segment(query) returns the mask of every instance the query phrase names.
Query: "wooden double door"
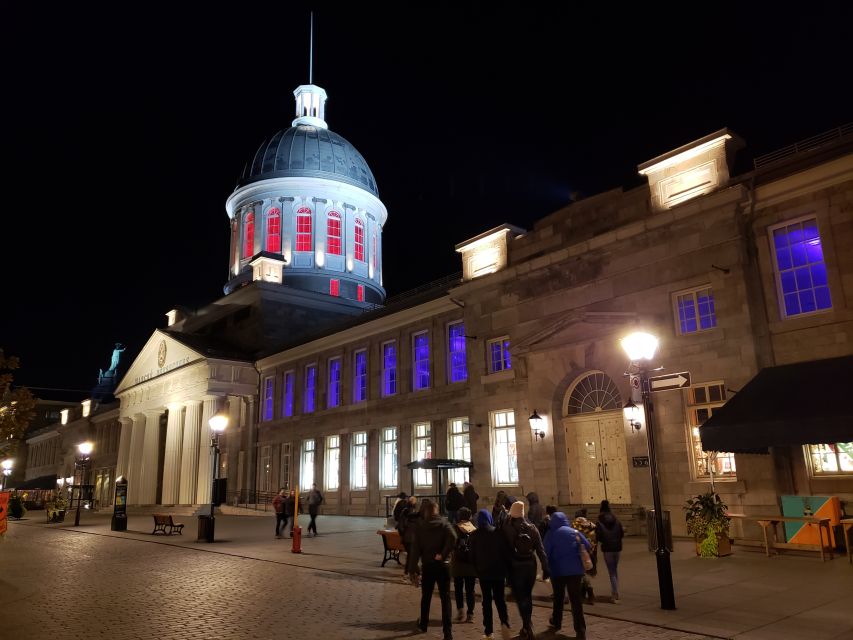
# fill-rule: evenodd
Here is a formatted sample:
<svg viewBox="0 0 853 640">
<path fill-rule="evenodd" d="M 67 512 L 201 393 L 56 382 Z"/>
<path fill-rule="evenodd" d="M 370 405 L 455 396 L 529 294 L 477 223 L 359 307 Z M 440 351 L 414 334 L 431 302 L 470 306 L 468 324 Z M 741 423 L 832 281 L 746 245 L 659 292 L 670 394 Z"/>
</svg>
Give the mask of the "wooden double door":
<svg viewBox="0 0 853 640">
<path fill-rule="evenodd" d="M 630 504 L 631 497 L 626 448 L 624 418 L 621 411 L 578 415 L 564 420 L 570 465 L 577 464 L 580 478 L 581 503 L 594 504 L 606 499 L 615 504 Z M 571 455 L 572 443 L 574 443 L 576 456 Z"/>
</svg>

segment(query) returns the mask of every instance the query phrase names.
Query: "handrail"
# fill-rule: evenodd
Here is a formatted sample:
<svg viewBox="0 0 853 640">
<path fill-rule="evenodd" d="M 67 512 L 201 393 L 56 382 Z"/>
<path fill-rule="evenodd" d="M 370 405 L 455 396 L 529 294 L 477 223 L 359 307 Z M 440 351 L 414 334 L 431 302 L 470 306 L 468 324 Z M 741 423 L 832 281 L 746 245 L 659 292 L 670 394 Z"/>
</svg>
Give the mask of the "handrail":
<svg viewBox="0 0 853 640">
<path fill-rule="evenodd" d="M 810 137 L 793 144 L 755 158 L 753 164 L 756 169 L 776 162 L 802 152 L 809 151 L 853 133 L 853 123 L 848 123 L 827 131 Z"/>
<path fill-rule="evenodd" d="M 446 515 L 445 502 L 447 496 L 440 494 L 414 494 L 414 496 L 419 502 L 424 499 L 431 499 L 438 502 L 441 515 Z M 394 495 L 388 495 L 384 496 L 385 500 L 385 517 L 389 518 L 393 516 L 393 510 L 394 504 L 399 494 Z"/>
</svg>

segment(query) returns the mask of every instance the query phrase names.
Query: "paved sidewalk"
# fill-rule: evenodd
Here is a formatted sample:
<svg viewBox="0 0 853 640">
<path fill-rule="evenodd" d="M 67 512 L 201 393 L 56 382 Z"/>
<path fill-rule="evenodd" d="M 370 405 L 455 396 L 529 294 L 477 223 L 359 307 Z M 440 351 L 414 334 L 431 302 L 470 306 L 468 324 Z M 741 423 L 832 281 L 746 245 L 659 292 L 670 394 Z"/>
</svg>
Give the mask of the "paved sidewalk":
<svg viewBox="0 0 853 640">
<path fill-rule="evenodd" d="M 677 541 L 672 557 L 677 610 L 660 610 L 655 559 L 647 550 L 644 539 L 627 538 L 620 565 L 620 605 L 605 602 L 603 596 L 609 595 L 609 584 L 605 568 L 593 581 L 601 602 L 585 608 L 585 614 L 602 622 L 622 620 L 672 630 L 742 640 L 811 638 L 815 640 L 853 638 L 853 568 L 843 556 L 824 563 L 815 555 L 766 558 L 763 553 L 737 547 L 733 556 L 717 559 L 697 559 L 692 543 Z M 124 538 L 314 569 L 364 579 L 401 584 L 402 571 L 392 562 L 381 568 L 382 544 L 376 530 L 384 526 L 381 518 L 321 516 L 317 522 L 321 536 L 303 539 L 303 554 L 291 554 L 291 539 L 274 539 L 274 517 L 216 516 L 216 543 L 210 544 L 196 541 L 196 524 L 189 516 L 175 516 L 175 521 L 187 523 L 182 536 L 152 536 L 153 520 L 150 515 L 130 515 L 127 532 L 110 532 L 108 515 L 86 513 L 78 529 L 72 522 L 60 525 L 44 525 L 36 511 L 29 519 L 14 524 Z M 537 616 L 547 620 L 550 586 L 539 581 L 536 586 Z M 304 533 L 308 518 L 299 520 Z"/>
</svg>

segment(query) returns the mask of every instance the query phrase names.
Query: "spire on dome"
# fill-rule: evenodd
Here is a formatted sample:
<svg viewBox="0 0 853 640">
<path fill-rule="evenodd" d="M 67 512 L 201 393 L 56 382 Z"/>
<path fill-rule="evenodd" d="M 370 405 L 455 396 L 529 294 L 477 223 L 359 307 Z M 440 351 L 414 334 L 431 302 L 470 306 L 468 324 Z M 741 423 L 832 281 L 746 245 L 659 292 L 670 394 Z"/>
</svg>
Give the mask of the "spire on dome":
<svg viewBox="0 0 853 640">
<path fill-rule="evenodd" d="M 313 84 L 313 39 L 314 35 L 313 22 L 313 10 L 310 15 L 309 81 L 308 85 L 301 85 L 293 92 L 296 99 L 296 118 L 292 121 L 292 126 L 303 124 L 328 129 L 328 126 L 324 119 L 327 95 L 324 89 Z"/>
</svg>

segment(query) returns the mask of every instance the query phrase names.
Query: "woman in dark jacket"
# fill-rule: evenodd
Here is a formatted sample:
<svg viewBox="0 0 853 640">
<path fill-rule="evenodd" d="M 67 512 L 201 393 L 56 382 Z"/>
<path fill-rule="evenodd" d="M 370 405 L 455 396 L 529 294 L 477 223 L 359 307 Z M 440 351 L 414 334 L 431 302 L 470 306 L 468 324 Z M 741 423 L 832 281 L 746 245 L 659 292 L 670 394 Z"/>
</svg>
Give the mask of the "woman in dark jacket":
<svg viewBox="0 0 853 640">
<path fill-rule="evenodd" d="M 456 524 L 458 510 L 464 506 L 464 501 L 462 493 L 459 490 L 455 483 L 451 483 L 446 493 L 445 502 L 449 522 L 452 524 Z"/>
<path fill-rule="evenodd" d="M 532 620 L 532 591 L 535 584 L 537 573 L 536 556 L 541 563 L 543 579 L 549 575 L 548 561 L 538 530 L 524 516 L 524 502 L 516 501 L 511 507 L 502 527 L 510 558 L 509 579 L 522 622 L 521 638 L 531 640 L 535 637 Z"/>
<path fill-rule="evenodd" d="M 417 565 L 411 565 L 413 555 L 412 550 L 417 524 L 420 519 L 420 514 L 418 509 L 416 497 L 410 496 L 407 500 L 407 504 L 401 511 L 397 526 L 398 531 L 407 554 L 406 559 L 405 571 L 407 576 L 417 576 Z"/>
<path fill-rule="evenodd" d="M 601 548 L 608 571 L 611 585 L 611 602 L 618 603 L 619 601 L 617 568 L 622 548 L 622 540 L 624 533 L 622 525 L 610 509 L 609 501 L 602 500 L 596 528 L 596 537 Z"/>
<path fill-rule="evenodd" d="M 509 623 L 504 591 L 504 585 L 507 574 L 508 553 L 502 532 L 494 527 L 492 516 L 487 509 L 481 509 L 477 516 L 477 529 L 471 534 L 470 541 L 472 559 L 479 580 L 482 596 L 484 635 L 491 638 L 493 631 L 492 600 L 497 608 L 502 630 L 503 638 L 509 637 Z"/>
<path fill-rule="evenodd" d="M 469 508 L 473 514 L 477 513 L 479 496 L 470 482 L 465 482 L 464 487 L 463 494 L 465 506 Z"/>
<path fill-rule="evenodd" d="M 497 492 L 495 501 L 491 513 L 494 524 L 498 529 L 501 529 L 507 514 L 507 508 L 505 505 L 507 497 L 504 491 L 501 490 Z"/>
<path fill-rule="evenodd" d="M 417 524 L 412 556 L 412 566 L 417 567 L 419 559 L 422 564 L 422 583 L 421 612 L 417 627 L 423 632 L 427 631 L 429 613 L 434 587 L 438 586 L 442 609 L 443 640 L 452 640 L 451 619 L 450 576 L 448 562 L 455 543 L 456 537 L 451 526 L 438 514 L 438 504 L 426 498 L 421 505 L 421 521 Z"/>
<path fill-rule="evenodd" d="M 540 533 L 540 536 L 544 534 L 543 528 L 545 513 L 544 509 L 539 500 L 538 494 L 534 492 L 530 492 L 525 496 L 528 502 L 527 517 L 530 522 L 536 526 Z"/>
</svg>

